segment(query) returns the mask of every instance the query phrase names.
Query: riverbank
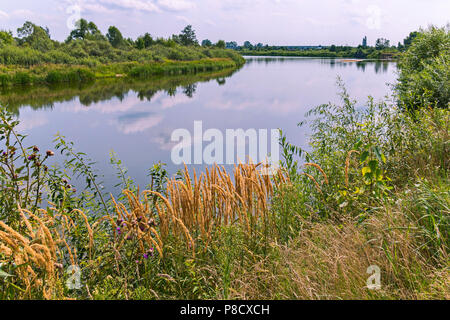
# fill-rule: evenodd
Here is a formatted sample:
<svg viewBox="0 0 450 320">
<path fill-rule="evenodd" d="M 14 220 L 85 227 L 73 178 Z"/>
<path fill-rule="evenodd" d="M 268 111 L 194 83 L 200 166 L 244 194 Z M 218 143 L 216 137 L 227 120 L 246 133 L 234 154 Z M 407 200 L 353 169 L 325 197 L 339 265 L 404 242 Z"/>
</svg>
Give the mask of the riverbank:
<svg viewBox="0 0 450 320">
<path fill-rule="evenodd" d="M 266 56 L 299 57 L 322 58 L 330 58 L 351 59 L 380 60 L 387 60 L 396 61 L 400 56 L 400 52 L 396 51 L 385 51 L 379 50 L 363 51 L 359 51 L 355 48 L 351 48 L 353 49 L 348 51 L 335 52 L 328 50 L 258 50 L 244 50 L 236 51 L 245 56 Z"/>
<path fill-rule="evenodd" d="M 28 85 L 43 84 L 74 83 L 83 83 L 93 81 L 97 79 L 114 78 L 122 78 L 126 77 L 133 78 L 146 79 L 157 76 L 168 76 L 188 74 L 194 74 L 204 72 L 212 72 L 227 69 L 236 69 L 245 63 L 244 59 L 236 61 L 230 58 L 206 58 L 204 59 L 189 61 L 180 61 L 166 60 L 163 62 L 151 62 L 147 63 L 131 62 L 125 62 L 104 64 L 92 67 L 78 65 L 50 64 L 39 65 L 26 68 L 18 66 L 0 66 L 0 86 Z"/>
</svg>

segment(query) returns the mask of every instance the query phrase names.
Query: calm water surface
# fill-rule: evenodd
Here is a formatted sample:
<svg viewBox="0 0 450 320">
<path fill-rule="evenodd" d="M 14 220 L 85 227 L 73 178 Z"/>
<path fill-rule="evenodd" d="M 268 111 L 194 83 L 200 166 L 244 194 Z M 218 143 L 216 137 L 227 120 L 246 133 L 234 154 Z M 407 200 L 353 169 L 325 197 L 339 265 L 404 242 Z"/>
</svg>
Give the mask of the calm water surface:
<svg viewBox="0 0 450 320">
<path fill-rule="evenodd" d="M 77 150 L 87 153 L 89 157 L 97 162 L 97 168 L 102 174 L 105 187 L 110 190 L 116 182 L 114 170 L 109 163 L 109 154 L 113 149 L 129 170 L 129 174 L 141 186 L 146 185 L 148 168 L 158 161 L 166 163 L 170 172 L 174 173 L 180 168 L 171 162 L 171 149 L 175 144 L 170 141 L 172 131 L 182 127 L 193 133 L 194 120 L 203 120 L 203 129 L 216 128 L 225 133 L 225 129 L 268 129 L 283 128 L 291 142 L 307 148 L 308 128 L 297 128 L 297 123 L 304 119 L 304 114 L 313 107 L 328 102 L 338 102 L 336 80 L 339 75 L 344 81 L 351 96 L 363 105 L 369 95 L 381 100 L 390 90 L 387 84 L 395 82 L 396 63 L 380 62 L 346 62 L 330 59 L 251 57 L 243 68 L 235 72 L 225 72 L 218 74 L 157 79 L 150 82 L 132 83 L 112 81 L 77 87 L 63 87 L 48 89 L 32 88 L 0 93 L 0 101 L 19 115 L 21 131 L 29 135 L 28 145 L 36 144 L 43 150 L 52 148 L 54 135 L 59 132 L 75 143 Z"/>
</svg>

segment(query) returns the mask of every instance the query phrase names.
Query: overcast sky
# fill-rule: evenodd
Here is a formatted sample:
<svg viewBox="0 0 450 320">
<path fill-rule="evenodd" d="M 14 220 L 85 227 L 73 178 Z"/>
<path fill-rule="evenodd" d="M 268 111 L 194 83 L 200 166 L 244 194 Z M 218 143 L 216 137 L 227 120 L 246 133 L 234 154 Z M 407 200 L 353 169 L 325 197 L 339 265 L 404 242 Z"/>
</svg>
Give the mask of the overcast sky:
<svg viewBox="0 0 450 320">
<path fill-rule="evenodd" d="M 52 37 L 59 40 L 65 39 L 70 31 L 69 26 L 81 8 L 81 17 L 96 23 L 104 33 L 111 24 L 117 26 L 125 36 L 134 38 L 148 31 L 154 36 L 169 36 L 180 31 L 186 24 L 192 24 L 200 41 L 207 38 L 213 41 L 221 39 L 241 43 L 246 40 L 257 43 L 284 45 L 328 45 L 333 44 L 346 45 L 356 45 L 360 43 L 363 36 L 367 35 L 370 44 L 374 44 L 376 38 L 383 37 L 390 39 L 393 44 L 403 39 L 409 32 L 431 24 L 443 26 L 450 22 L 450 0 L 268 0 L 37 0 L 0 0 L 0 28 L 14 31 L 26 20 L 49 27 Z"/>
</svg>

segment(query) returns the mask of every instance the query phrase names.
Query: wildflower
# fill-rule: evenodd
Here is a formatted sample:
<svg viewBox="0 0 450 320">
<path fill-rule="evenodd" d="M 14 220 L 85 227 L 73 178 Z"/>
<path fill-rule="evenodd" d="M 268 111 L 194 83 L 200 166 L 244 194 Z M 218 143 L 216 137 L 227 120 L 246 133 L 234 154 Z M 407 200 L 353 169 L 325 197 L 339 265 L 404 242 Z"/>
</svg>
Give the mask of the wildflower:
<svg viewBox="0 0 450 320">
<path fill-rule="evenodd" d="M 121 234 L 121 229 L 122 228 L 118 227 L 116 229 L 119 235 Z"/>
<path fill-rule="evenodd" d="M 150 219 L 148 223 L 149 226 L 151 227 L 155 226 L 155 222 L 154 219 Z"/>
<path fill-rule="evenodd" d="M 36 153 L 40 151 L 38 147 L 37 146 L 33 146 L 33 152 L 34 152 Z"/>
<path fill-rule="evenodd" d="M 48 158 L 49 157 L 54 156 L 54 152 L 50 150 L 47 150 L 46 154 Z"/>
<path fill-rule="evenodd" d="M 28 161 L 29 159 L 30 161 L 35 159 L 36 158 L 36 154 L 32 154 L 28 157 Z"/>
<path fill-rule="evenodd" d="M 145 260 L 146 258 L 146 261 L 149 257 L 149 256 L 146 252 L 143 256 Z"/>
</svg>

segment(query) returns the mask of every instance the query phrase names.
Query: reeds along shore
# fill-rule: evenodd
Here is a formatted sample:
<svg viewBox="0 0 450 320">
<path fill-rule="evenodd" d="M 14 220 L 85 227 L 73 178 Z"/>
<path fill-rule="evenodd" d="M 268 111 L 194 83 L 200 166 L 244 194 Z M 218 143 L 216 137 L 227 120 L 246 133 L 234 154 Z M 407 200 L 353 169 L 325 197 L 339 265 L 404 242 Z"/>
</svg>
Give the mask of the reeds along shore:
<svg viewBox="0 0 450 320">
<path fill-rule="evenodd" d="M 228 58 L 205 58 L 205 59 L 190 61 L 172 61 L 143 63 L 133 62 L 114 63 L 92 67 L 71 65 L 48 64 L 35 66 L 28 68 L 17 66 L 0 66 L 0 86 L 40 84 L 75 83 L 83 83 L 92 81 L 103 78 L 120 78 L 127 77 L 143 79 L 147 79 L 152 77 L 165 75 L 166 76 L 201 73 L 202 72 L 210 72 L 233 68 L 237 68 L 243 64 Z"/>
</svg>

